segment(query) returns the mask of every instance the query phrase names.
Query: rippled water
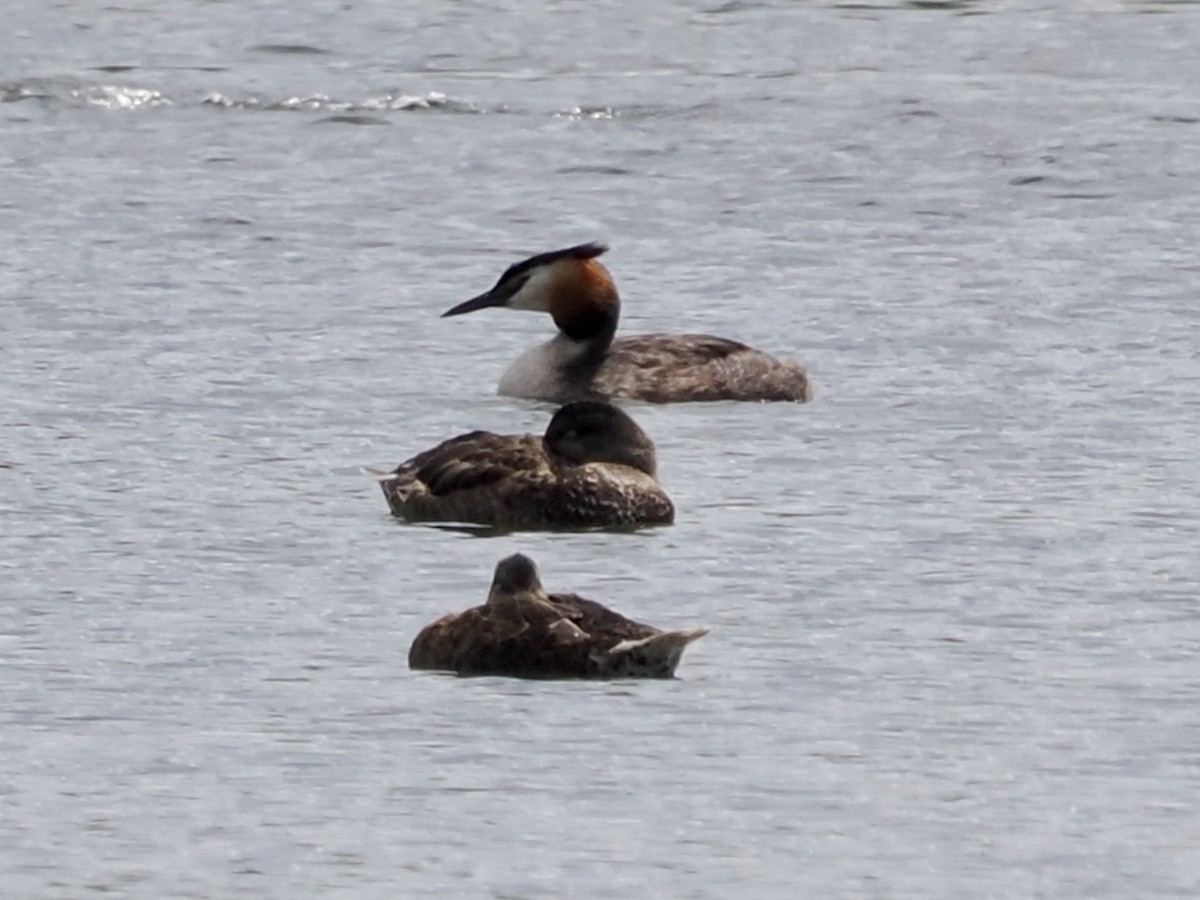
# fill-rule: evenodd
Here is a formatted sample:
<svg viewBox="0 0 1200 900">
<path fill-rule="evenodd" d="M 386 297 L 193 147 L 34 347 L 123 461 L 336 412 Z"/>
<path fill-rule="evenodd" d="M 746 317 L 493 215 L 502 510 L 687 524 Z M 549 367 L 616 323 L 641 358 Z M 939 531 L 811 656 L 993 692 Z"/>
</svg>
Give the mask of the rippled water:
<svg viewBox="0 0 1200 900">
<path fill-rule="evenodd" d="M 0 877 L 11 896 L 250 897 L 936 897 L 1193 896 L 1200 890 L 1200 683 L 1197 578 L 1200 387 L 1197 341 L 1200 7 L 1191 3 L 836 3 L 616 4 L 170 3 L 115 5 L 10 3 L 0 44 L 0 344 L 0 754 Z M 631 409 L 659 445 L 663 481 L 681 510 L 677 526 L 634 535 L 530 535 L 485 539 L 395 523 L 360 465 L 386 465 L 469 427 L 541 430 L 550 408 L 493 396 L 506 362 L 549 332 L 546 320 L 496 311 L 444 322 L 436 314 L 484 288 L 521 255 L 602 238 L 626 302 L 624 332 L 703 329 L 809 363 L 819 395 L 810 406 L 722 404 Z M 535 556 L 551 589 L 574 589 L 662 626 L 713 626 L 668 683 L 554 684 L 410 674 L 404 653 L 420 624 L 483 599 L 495 560 L 517 548 Z"/>
</svg>

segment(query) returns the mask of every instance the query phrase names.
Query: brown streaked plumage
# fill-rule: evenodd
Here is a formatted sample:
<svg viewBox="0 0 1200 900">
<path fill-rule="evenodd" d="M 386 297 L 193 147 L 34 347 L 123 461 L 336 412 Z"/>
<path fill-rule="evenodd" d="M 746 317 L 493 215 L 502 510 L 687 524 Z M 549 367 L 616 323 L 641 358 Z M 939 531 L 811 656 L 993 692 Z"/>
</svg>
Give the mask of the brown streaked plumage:
<svg viewBox="0 0 1200 900">
<path fill-rule="evenodd" d="M 447 670 L 462 675 L 495 675 L 531 678 L 672 678 L 686 646 L 709 632 L 707 628 L 668 632 L 630 620 L 601 604 L 572 594 L 547 594 L 541 584 L 535 563 L 528 557 L 517 553 L 498 562 L 487 601 L 481 606 L 444 616 L 422 629 L 411 645 L 408 660 L 411 669 Z"/>
<path fill-rule="evenodd" d="M 580 401 L 565 405 L 554 414 L 543 437 L 531 435 L 499 435 L 481 430 L 455 437 L 404 462 L 392 473 L 375 473 L 393 514 L 406 520 L 472 523 L 507 530 L 610 528 L 632 528 L 674 522 L 674 506 L 656 480 L 656 459 L 653 442 L 626 413 L 602 401 Z"/>
<path fill-rule="evenodd" d="M 500 381 L 500 394 L 561 402 L 584 397 L 628 398 L 658 403 L 719 400 L 806 401 L 812 397 L 807 374 L 799 364 L 780 360 L 736 341 L 704 334 L 648 335 L 615 339 L 620 311 L 619 295 L 609 272 L 595 259 L 608 249 L 604 245 L 592 243 L 541 254 L 510 266 L 489 291 L 447 310 L 442 316 L 454 316 L 493 306 L 549 312 L 560 332 L 551 340 L 527 351 L 512 364 Z"/>
</svg>

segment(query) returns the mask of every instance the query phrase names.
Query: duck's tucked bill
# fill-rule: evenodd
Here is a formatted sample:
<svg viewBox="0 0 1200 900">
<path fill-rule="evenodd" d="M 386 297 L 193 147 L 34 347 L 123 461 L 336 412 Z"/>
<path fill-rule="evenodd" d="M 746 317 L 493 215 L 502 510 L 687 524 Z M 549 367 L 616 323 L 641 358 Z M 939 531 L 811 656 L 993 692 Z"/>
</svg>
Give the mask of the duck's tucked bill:
<svg viewBox="0 0 1200 900">
<path fill-rule="evenodd" d="M 410 668 L 452 671 L 461 675 L 493 675 L 532 678 L 672 678 L 687 645 L 708 633 L 707 628 L 668 632 L 630 620 L 601 604 L 572 594 L 548 594 L 543 588 L 534 561 L 518 553 L 499 561 L 486 603 L 460 613 L 448 614 L 422 629 L 409 649 Z"/>
<path fill-rule="evenodd" d="M 626 529 L 674 522 L 674 506 L 657 481 L 655 447 L 647 435 L 626 413 L 603 401 L 578 401 L 565 405 L 553 415 L 544 435 L 500 435 L 480 430 L 463 434 L 416 455 L 389 473 L 373 472 L 394 515 L 409 521 L 473 523 L 503 530 L 615 528 Z"/>
<path fill-rule="evenodd" d="M 509 267 L 490 290 L 450 309 L 442 316 L 456 316 L 493 306 L 550 313 L 559 332 L 553 339 L 524 353 L 508 368 L 499 385 L 500 394 L 560 402 L 587 397 L 629 398 L 659 403 L 716 400 L 805 401 L 811 398 L 807 374 L 799 364 L 780 360 L 735 341 L 706 334 L 648 335 L 615 339 L 621 304 L 613 279 L 597 258 L 608 248 L 596 242 L 533 256 Z"/>
</svg>

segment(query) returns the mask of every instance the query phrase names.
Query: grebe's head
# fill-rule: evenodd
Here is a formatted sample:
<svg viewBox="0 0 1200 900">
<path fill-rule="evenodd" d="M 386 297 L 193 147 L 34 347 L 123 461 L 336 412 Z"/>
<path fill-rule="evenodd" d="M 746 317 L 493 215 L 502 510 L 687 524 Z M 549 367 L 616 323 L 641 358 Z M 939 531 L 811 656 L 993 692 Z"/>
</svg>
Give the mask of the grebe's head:
<svg viewBox="0 0 1200 900">
<path fill-rule="evenodd" d="M 443 312 L 443 317 L 455 316 L 490 307 L 501 307 L 550 313 L 559 329 L 573 339 L 584 340 L 607 331 L 614 331 L 619 313 L 619 298 L 613 281 L 607 270 L 595 259 L 609 249 L 604 244 L 589 243 L 537 255 L 509 267 L 489 291 Z"/>
<path fill-rule="evenodd" d="M 654 444 L 632 418 L 610 403 L 594 400 L 583 400 L 566 404 L 555 413 L 543 437 L 548 452 L 577 465 L 592 462 L 603 462 L 626 465 L 654 477 L 656 470 L 656 460 Z"/>
<path fill-rule="evenodd" d="M 544 594 L 536 565 L 533 560 L 522 554 L 515 554 L 501 560 L 496 566 L 492 585 L 489 594 L 488 603 L 494 603 L 498 598 L 523 593 Z"/>
</svg>

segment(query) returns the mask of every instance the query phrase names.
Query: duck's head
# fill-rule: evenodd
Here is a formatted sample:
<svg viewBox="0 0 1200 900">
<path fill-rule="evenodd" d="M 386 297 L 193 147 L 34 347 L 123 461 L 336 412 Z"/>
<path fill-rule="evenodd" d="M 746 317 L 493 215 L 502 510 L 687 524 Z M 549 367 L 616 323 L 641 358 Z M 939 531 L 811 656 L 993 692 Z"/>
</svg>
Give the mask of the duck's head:
<svg viewBox="0 0 1200 900">
<path fill-rule="evenodd" d="M 585 340 L 606 332 L 614 333 L 619 313 L 619 297 L 609 272 L 595 259 L 609 249 L 604 244 L 588 243 L 531 257 L 509 267 L 491 289 L 446 311 L 442 317 L 455 316 L 490 307 L 496 307 L 549 312 L 560 331 L 575 340 Z"/>
<path fill-rule="evenodd" d="M 656 471 L 656 456 L 653 442 L 631 417 L 610 403 L 594 400 L 583 400 L 566 404 L 555 413 L 545 432 L 544 441 L 548 452 L 577 465 L 592 462 L 603 462 L 626 465 L 639 470 L 653 477 Z"/>
<path fill-rule="evenodd" d="M 488 602 L 493 603 L 499 598 L 521 593 L 531 593 L 540 594 L 544 593 L 537 568 L 533 560 L 526 556 L 518 553 L 502 559 L 496 566 L 493 580 L 489 594 Z"/>
</svg>

